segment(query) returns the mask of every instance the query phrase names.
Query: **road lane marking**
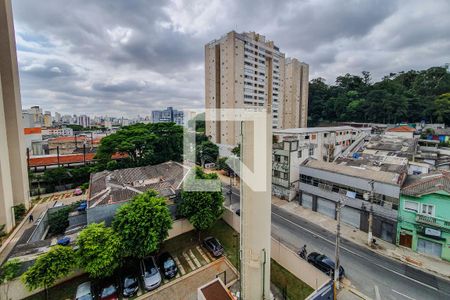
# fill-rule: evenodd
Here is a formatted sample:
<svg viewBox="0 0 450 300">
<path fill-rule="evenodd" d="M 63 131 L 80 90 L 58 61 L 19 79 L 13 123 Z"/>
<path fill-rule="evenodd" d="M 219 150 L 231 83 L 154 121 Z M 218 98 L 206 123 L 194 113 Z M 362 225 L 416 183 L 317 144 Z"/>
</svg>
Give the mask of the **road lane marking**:
<svg viewBox="0 0 450 300">
<path fill-rule="evenodd" d="M 197 268 L 201 267 L 201 265 L 197 258 L 193 253 L 191 249 L 189 249 L 188 253 L 190 257 L 197 267 Z"/>
<path fill-rule="evenodd" d="M 196 246 L 197 251 L 198 251 L 203 258 L 207 263 L 210 263 L 210 259 L 208 258 L 200 247 L 201 246 Z"/>
<path fill-rule="evenodd" d="M 181 275 L 185 275 L 186 273 L 183 266 L 182 265 L 179 260 L 177 256 L 175 256 L 174 259 L 177 265 L 179 270 L 180 270 L 181 274 Z"/>
<path fill-rule="evenodd" d="M 412 281 L 417 283 L 421 285 L 448 295 L 445 291 L 440 290 L 434 287 L 417 280 L 413 278 L 409 277 L 394 270 L 392 270 L 379 264 L 375 262 L 371 261 L 372 263 L 373 264 L 379 267 L 395 274 L 404 278 Z M 328 242 L 334 246 L 334 242 L 329 240 L 326 238 L 290 220 L 272 211 L 272 214 L 277 216 L 286 221 L 300 228 L 301 228 L 311 234 Z M 353 251 L 345 247 L 341 246 L 340 248 L 343 249 L 352 254 L 366 260 L 370 260 L 368 258 Z"/>
<path fill-rule="evenodd" d="M 379 289 L 377 285 L 374 286 L 375 292 L 375 296 L 376 300 L 381 300 Z"/>
<path fill-rule="evenodd" d="M 392 291 L 404 297 L 412 300 L 416 300 L 416 299 L 409 296 L 393 289 L 392 290 Z"/>
<path fill-rule="evenodd" d="M 186 252 L 183 252 L 182 254 L 184 258 L 188 264 L 191 269 L 191 270 L 195 270 L 196 268 L 194 264 L 191 260 L 189 256 Z"/>
</svg>

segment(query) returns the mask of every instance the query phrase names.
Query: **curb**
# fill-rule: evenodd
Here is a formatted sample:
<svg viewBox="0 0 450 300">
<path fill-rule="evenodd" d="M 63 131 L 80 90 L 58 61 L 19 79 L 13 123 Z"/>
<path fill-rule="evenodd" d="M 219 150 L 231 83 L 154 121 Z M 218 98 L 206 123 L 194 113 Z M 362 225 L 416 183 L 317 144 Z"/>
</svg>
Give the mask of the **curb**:
<svg viewBox="0 0 450 300">
<path fill-rule="evenodd" d="M 349 291 L 358 297 L 365 300 L 371 300 L 373 299 L 365 295 L 359 291 L 353 288 L 349 288 L 351 287 L 347 288 L 348 290 Z"/>
</svg>

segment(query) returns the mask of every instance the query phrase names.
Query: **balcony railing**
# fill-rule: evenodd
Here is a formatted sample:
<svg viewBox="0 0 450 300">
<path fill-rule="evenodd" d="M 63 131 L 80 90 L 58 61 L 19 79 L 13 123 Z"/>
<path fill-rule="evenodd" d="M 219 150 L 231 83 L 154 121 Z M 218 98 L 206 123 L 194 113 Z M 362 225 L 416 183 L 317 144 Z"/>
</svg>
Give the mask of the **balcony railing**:
<svg viewBox="0 0 450 300">
<path fill-rule="evenodd" d="M 443 228 L 448 229 L 450 230 L 450 220 L 441 219 L 441 218 L 434 217 L 427 215 L 420 214 L 416 214 L 416 222 L 417 222 Z"/>
</svg>

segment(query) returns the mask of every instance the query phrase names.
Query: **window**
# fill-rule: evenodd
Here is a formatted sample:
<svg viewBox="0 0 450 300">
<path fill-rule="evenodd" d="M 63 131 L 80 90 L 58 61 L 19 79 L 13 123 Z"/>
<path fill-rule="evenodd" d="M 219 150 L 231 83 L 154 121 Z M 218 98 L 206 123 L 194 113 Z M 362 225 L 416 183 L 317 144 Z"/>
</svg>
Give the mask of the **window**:
<svg viewBox="0 0 450 300">
<path fill-rule="evenodd" d="M 426 204 L 422 204 L 422 206 L 421 213 L 426 215 L 433 216 L 434 216 L 434 205 Z"/>
<path fill-rule="evenodd" d="M 299 150 L 298 153 L 298 158 L 301 158 L 302 156 L 302 150 Z"/>
<path fill-rule="evenodd" d="M 313 156 L 314 154 L 314 148 L 310 148 L 309 151 L 309 156 Z"/>
<path fill-rule="evenodd" d="M 409 211 L 415 212 L 417 213 L 419 209 L 419 206 L 417 202 L 409 201 L 405 201 L 404 204 L 404 210 Z"/>
</svg>

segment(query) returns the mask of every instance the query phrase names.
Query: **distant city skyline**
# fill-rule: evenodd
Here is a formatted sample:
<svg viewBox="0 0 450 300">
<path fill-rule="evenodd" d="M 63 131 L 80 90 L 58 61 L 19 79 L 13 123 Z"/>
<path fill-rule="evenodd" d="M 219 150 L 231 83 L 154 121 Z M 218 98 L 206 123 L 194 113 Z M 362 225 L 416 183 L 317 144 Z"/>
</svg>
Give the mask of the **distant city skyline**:
<svg viewBox="0 0 450 300">
<path fill-rule="evenodd" d="M 359 74 L 363 71 L 371 71 L 374 81 L 389 73 L 444 65 L 450 62 L 450 45 L 448 41 L 450 2 L 444 0 L 430 1 L 342 1 L 268 1 L 261 5 L 252 1 L 158 1 L 131 3 L 126 1 L 64 2 L 53 0 L 42 2 L 24 0 L 13 3 L 23 106 L 39 105 L 57 112 L 93 115 L 98 114 L 130 117 L 141 113 L 170 106 L 180 108 L 204 108 L 204 44 L 232 30 L 239 32 L 256 31 L 277 42 L 289 57 L 295 57 L 310 64 L 310 78 L 322 77 L 332 84 L 336 76 L 348 73 Z"/>
</svg>

